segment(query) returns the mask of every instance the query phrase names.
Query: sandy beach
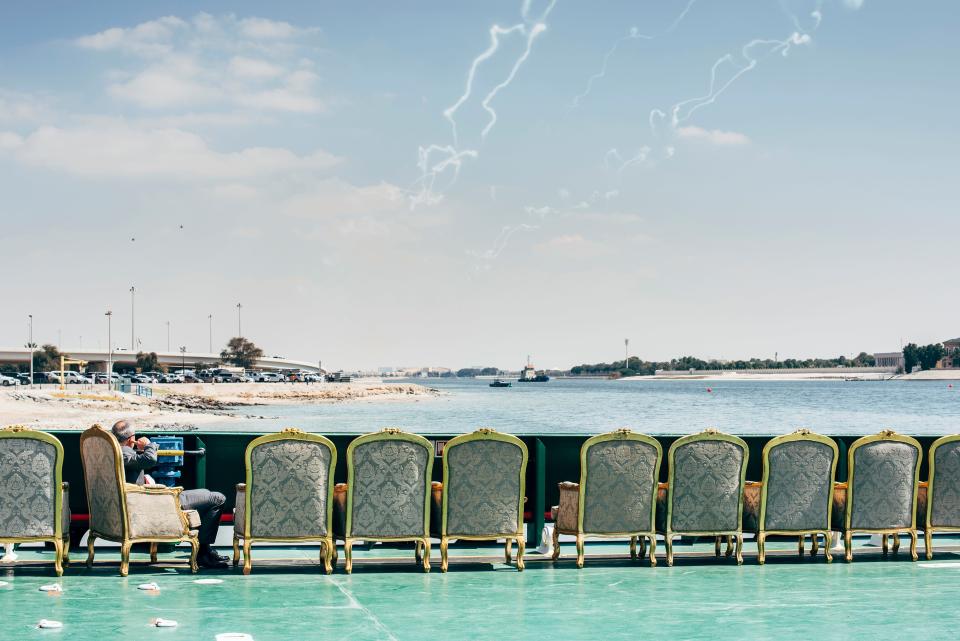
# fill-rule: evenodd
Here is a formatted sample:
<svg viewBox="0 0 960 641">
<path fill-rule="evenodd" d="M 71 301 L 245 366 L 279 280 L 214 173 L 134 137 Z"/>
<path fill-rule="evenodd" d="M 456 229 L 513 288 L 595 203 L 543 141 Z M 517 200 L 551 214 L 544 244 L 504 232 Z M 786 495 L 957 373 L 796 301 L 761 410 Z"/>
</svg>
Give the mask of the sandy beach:
<svg viewBox="0 0 960 641">
<path fill-rule="evenodd" d="M 154 385 L 151 398 L 106 390 L 105 386 L 85 386 L 83 390 L 70 385 L 62 392 L 52 385 L 32 390 L 28 387 L 0 388 L 0 426 L 19 424 L 50 429 L 85 429 L 96 422 L 107 426 L 120 419 L 135 420 L 140 428 L 178 430 L 195 429 L 214 422 L 222 424 L 227 416 L 235 417 L 238 422 L 270 418 L 269 406 L 277 404 L 367 402 L 397 402 L 435 396 L 440 392 L 424 386 L 412 384 L 387 384 L 379 382 L 361 382 L 346 384 L 320 384 L 312 385 L 285 383 L 208 384 Z"/>
</svg>

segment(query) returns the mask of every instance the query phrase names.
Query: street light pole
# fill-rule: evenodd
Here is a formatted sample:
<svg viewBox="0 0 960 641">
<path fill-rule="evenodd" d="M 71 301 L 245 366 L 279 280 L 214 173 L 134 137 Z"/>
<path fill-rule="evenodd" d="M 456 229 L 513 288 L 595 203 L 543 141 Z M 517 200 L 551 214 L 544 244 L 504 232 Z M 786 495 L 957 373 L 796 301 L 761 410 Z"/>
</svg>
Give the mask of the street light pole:
<svg viewBox="0 0 960 641">
<path fill-rule="evenodd" d="M 112 356 L 112 311 L 108 310 L 105 314 L 108 319 L 108 348 L 107 381 L 108 389 L 112 389 L 112 375 L 113 371 Z"/>
<path fill-rule="evenodd" d="M 131 352 L 133 352 L 135 348 L 135 287 L 131 286 L 130 290 L 131 296 Z"/>
<path fill-rule="evenodd" d="M 238 312 L 238 337 L 242 337 L 241 312 L 241 310 L 242 306 L 240 302 L 236 305 Z"/>
<path fill-rule="evenodd" d="M 625 337 L 624 341 L 625 345 L 625 369 L 629 369 L 629 339 Z"/>
<path fill-rule="evenodd" d="M 186 346 L 181 346 L 180 349 L 181 354 L 182 358 L 181 375 L 183 375 L 185 371 L 185 360 Z"/>
<path fill-rule="evenodd" d="M 34 358 L 35 348 L 33 342 L 33 315 L 29 314 L 29 337 L 28 346 L 30 350 L 30 360 L 29 364 L 30 370 L 30 381 L 31 389 L 33 389 L 34 381 Z"/>
</svg>

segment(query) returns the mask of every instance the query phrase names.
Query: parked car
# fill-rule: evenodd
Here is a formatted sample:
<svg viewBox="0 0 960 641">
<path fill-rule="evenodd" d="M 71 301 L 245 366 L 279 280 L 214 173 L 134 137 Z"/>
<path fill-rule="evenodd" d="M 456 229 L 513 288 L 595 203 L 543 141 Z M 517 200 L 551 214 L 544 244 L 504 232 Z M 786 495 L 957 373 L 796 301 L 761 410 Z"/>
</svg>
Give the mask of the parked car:
<svg viewBox="0 0 960 641">
<path fill-rule="evenodd" d="M 203 381 L 194 374 L 190 373 L 182 374 L 182 382 L 187 383 L 199 383 Z"/>
<path fill-rule="evenodd" d="M 19 386 L 21 383 L 20 379 L 15 377 L 2 374 L 0 374 L 0 385 L 5 386 Z"/>
<path fill-rule="evenodd" d="M 143 384 L 147 384 L 155 382 L 152 378 L 144 374 L 134 374 L 128 377 L 132 383 Z"/>
<path fill-rule="evenodd" d="M 283 382 L 283 377 L 279 373 L 273 372 L 259 372 L 255 378 L 255 382 L 267 382 L 265 383 Z"/>
<path fill-rule="evenodd" d="M 22 385 L 29 385 L 31 381 L 29 373 L 21 373 L 16 375 L 16 376 L 20 381 Z"/>
</svg>

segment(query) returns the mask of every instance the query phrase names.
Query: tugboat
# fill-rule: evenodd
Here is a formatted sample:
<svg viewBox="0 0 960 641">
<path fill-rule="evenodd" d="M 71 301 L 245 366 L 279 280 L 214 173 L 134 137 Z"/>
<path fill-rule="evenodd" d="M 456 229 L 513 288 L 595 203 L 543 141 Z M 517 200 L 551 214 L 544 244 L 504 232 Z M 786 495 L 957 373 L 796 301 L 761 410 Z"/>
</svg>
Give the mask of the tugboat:
<svg viewBox="0 0 960 641">
<path fill-rule="evenodd" d="M 489 387 L 500 388 L 513 386 L 511 382 L 501 380 L 498 378 L 489 384 Z"/>
<path fill-rule="evenodd" d="M 550 380 L 549 376 L 547 376 L 543 370 L 537 371 L 530 362 L 530 358 L 528 355 L 528 360 L 526 365 L 522 370 L 518 382 L 546 382 Z"/>
</svg>

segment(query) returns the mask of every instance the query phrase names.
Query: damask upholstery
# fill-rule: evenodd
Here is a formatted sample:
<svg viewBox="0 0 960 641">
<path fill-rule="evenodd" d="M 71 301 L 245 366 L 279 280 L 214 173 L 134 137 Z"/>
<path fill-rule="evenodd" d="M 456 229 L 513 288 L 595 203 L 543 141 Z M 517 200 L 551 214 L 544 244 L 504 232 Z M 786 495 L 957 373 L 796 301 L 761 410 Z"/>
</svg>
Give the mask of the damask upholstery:
<svg viewBox="0 0 960 641">
<path fill-rule="evenodd" d="M 393 537 L 426 536 L 424 513 L 425 508 L 428 461 L 434 452 L 423 444 L 399 439 L 383 439 L 363 443 L 352 449 L 353 485 L 348 491 L 352 492 L 351 537 Z"/>
<path fill-rule="evenodd" d="M 555 508 L 556 512 L 552 515 L 554 519 L 556 528 L 563 533 L 575 534 L 578 530 L 579 498 L 579 484 L 570 482 L 562 482 L 558 484 L 559 494 L 559 504 Z"/>
<path fill-rule="evenodd" d="M 616 533 L 649 531 L 653 529 L 651 507 L 658 455 L 656 448 L 642 441 L 624 439 L 597 442 L 590 447 L 586 456 L 586 479 L 584 493 L 583 531 L 587 533 Z"/>
<path fill-rule="evenodd" d="M 53 444 L 33 438 L 0 438 L 0 538 L 55 536 L 56 511 L 55 506 L 57 487 L 56 473 L 57 449 Z"/>
<path fill-rule="evenodd" d="M 494 440 L 472 440 L 448 448 L 446 453 L 449 472 L 447 480 L 447 535 L 475 535 L 516 534 L 520 528 L 518 509 L 521 501 L 520 480 L 524 458 L 521 449 L 513 443 Z"/>
<path fill-rule="evenodd" d="M 828 444 L 810 440 L 799 440 L 780 443 L 768 452 L 767 497 L 764 529 L 788 531 L 826 530 L 832 498 L 834 451 Z"/>
<path fill-rule="evenodd" d="M 695 441 L 676 447 L 673 458 L 672 519 L 671 530 L 676 533 L 697 532 L 734 531 L 738 529 L 740 522 L 741 470 L 744 460 L 744 450 L 739 444 L 717 439 Z"/>
<path fill-rule="evenodd" d="M 131 538 L 177 537 L 187 535 L 186 529 L 181 519 L 178 498 L 171 493 L 157 494 L 139 491 L 126 492 L 129 526 L 129 534 Z"/>
<path fill-rule="evenodd" d="M 743 516 L 742 527 L 743 531 L 755 532 L 759 531 L 760 510 L 762 495 L 762 482 L 748 482 L 744 486 Z"/>
<path fill-rule="evenodd" d="M 284 439 L 264 443 L 255 447 L 251 454 L 252 487 L 248 488 L 250 492 L 251 524 L 251 537 L 288 538 L 311 536 L 323 537 L 327 535 L 327 518 L 328 476 L 331 452 L 324 443 L 294 439 Z"/>
<path fill-rule="evenodd" d="M 71 519 L 72 515 L 70 507 L 69 492 L 69 484 L 65 482 L 62 485 L 61 527 L 62 536 L 67 537 L 70 530 Z"/>
<path fill-rule="evenodd" d="M 943 444 L 936 448 L 934 457 L 934 466 L 935 474 L 932 501 L 931 525 L 942 527 L 960 527 L 960 441 L 951 441 Z"/>
<path fill-rule="evenodd" d="M 919 459 L 919 450 L 908 443 L 892 441 L 874 441 L 861 446 L 854 451 L 854 464 L 851 521 L 850 529 L 856 530 L 883 529 L 911 526 L 914 506 L 915 474 Z"/>
<path fill-rule="evenodd" d="M 239 484 L 236 489 L 234 516 L 234 530 L 237 535 L 244 536 L 246 501 L 246 492 L 244 484 Z"/>
<path fill-rule="evenodd" d="M 114 446 L 105 438 L 88 438 L 82 442 L 81 453 L 89 506 L 91 529 L 106 537 L 118 540 L 123 539 L 124 531 L 121 491 L 116 472 L 119 448 Z"/>
</svg>

